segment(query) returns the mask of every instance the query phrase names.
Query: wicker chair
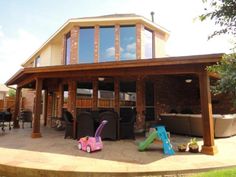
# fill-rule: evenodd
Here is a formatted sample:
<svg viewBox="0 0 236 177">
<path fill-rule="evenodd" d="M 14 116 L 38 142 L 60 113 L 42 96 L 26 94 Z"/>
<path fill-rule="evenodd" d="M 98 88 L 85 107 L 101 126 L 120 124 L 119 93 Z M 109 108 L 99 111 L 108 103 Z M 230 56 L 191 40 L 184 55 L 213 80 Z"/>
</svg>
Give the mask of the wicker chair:
<svg viewBox="0 0 236 177">
<path fill-rule="evenodd" d="M 30 111 L 21 111 L 20 114 L 19 119 L 22 123 L 22 127 L 24 130 L 24 123 L 26 122 L 30 123 L 31 129 L 32 127 L 32 112 Z"/>
<path fill-rule="evenodd" d="M 134 130 L 134 123 L 136 118 L 136 114 L 135 111 L 131 110 L 124 110 L 126 116 L 122 118 L 122 119 L 120 123 L 120 138 L 123 139 L 135 139 Z M 121 114 L 124 115 L 122 112 L 122 111 L 121 109 Z"/>
<path fill-rule="evenodd" d="M 65 121 L 65 134 L 64 138 L 66 139 L 68 137 L 73 138 L 73 118 L 72 114 L 68 111 L 63 111 L 63 118 Z"/>
<path fill-rule="evenodd" d="M 103 129 L 101 133 L 101 135 L 102 139 L 106 139 L 117 140 L 118 138 L 118 134 L 117 136 L 118 132 L 117 130 L 118 126 L 118 116 L 116 112 L 110 111 L 105 111 L 107 112 L 103 112 L 99 114 L 99 122 L 100 124 L 103 120 L 107 120 L 108 122 L 104 128 Z"/>
<path fill-rule="evenodd" d="M 94 121 L 92 117 L 92 114 L 88 112 L 80 112 L 78 116 L 77 117 L 77 137 L 78 139 L 85 136 L 94 136 Z"/>
</svg>

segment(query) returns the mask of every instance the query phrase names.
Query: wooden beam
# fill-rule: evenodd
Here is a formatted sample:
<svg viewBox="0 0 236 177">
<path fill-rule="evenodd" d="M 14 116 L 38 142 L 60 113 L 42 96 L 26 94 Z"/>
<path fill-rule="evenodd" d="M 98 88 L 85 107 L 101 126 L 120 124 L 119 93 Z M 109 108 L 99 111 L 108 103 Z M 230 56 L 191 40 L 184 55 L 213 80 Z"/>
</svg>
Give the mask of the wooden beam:
<svg viewBox="0 0 236 177">
<path fill-rule="evenodd" d="M 203 70 L 199 75 L 200 92 L 201 106 L 202 117 L 203 131 L 203 141 L 204 143 L 202 147 L 202 153 L 206 154 L 213 155 L 217 153 L 217 149 L 214 143 L 214 127 L 212 113 L 211 96 L 210 91 L 210 87 L 208 74 L 206 70 Z"/>
<path fill-rule="evenodd" d="M 30 75 L 30 76 L 17 84 L 17 86 L 22 88 L 28 84 L 33 83 L 31 82 L 35 82 L 35 76 L 34 75 Z"/>
<path fill-rule="evenodd" d="M 76 115 L 76 86 L 77 88 L 76 81 L 74 80 L 69 80 L 68 83 L 68 111 L 72 114 L 73 118 L 73 138 L 76 139 L 76 126 L 77 122 Z"/>
<path fill-rule="evenodd" d="M 18 120 L 20 105 L 19 107 L 20 103 L 21 92 L 21 88 L 19 87 L 17 87 L 16 92 L 15 101 L 15 105 L 13 117 L 13 128 L 17 128 L 21 127 L 19 125 L 19 120 Z"/>
<path fill-rule="evenodd" d="M 36 78 L 36 90 L 35 105 L 35 109 L 34 114 L 35 112 L 33 119 L 33 127 L 31 137 L 34 138 L 40 138 L 42 136 L 40 132 L 40 122 L 41 108 L 41 104 L 42 90 L 43 80 L 40 78 Z"/>
</svg>

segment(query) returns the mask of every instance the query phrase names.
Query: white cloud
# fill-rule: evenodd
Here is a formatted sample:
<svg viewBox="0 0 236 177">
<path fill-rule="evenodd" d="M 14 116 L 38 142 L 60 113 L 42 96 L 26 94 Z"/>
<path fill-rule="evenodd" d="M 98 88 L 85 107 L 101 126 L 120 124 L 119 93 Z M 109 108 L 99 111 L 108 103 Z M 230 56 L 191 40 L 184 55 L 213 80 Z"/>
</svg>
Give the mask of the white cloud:
<svg viewBox="0 0 236 177">
<path fill-rule="evenodd" d="M 4 34 L 2 30 L 2 26 L 0 26 L 0 38 L 4 36 Z"/>
<path fill-rule="evenodd" d="M 125 54 L 124 52 L 124 57 L 127 59 L 132 59 L 136 58 L 136 54 L 135 53 L 127 52 Z"/>
<path fill-rule="evenodd" d="M 135 43 L 128 44 L 126 47 L 126 51 L 130 52 L 134 52 L 136 48 L 136 43 L 134 42 Z"/>
<path fill-rule="evenodd" d="M 20 69 L 20 65 L 38 48 L 41 42 L 37 37 L 23 29 L 20 29 L 16 30 L 16 37 L 10 37 L 5 34 L 1 37 L 0 44 L 0 63 L 1 69 L 0 73 L 1 77 L 0 79 L 0 83 L 4 83 L 5 82 L 15 73 Z"/>
<path fill-rule="evenodd" d="M 106 57 L 114 57 L 115 55 L 115 48 L 113 47 L 109 47 L 111 48 L 107 48 L 106 51 Z"/>
</svg>

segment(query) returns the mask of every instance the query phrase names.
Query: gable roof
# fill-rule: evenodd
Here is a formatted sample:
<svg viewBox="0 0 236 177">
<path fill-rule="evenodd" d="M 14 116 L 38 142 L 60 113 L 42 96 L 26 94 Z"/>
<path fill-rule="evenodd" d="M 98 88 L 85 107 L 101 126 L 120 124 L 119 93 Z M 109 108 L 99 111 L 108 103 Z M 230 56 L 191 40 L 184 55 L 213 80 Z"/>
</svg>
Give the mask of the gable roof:
<svg viewBox="0 0 236 177">
<path fill-rule="evenodd" d="M 154 30 L 157 30 L 165 34 L 165 36 L 166 40 L 169 36 L 169 31 L 161 26 L 157 24 L 142 16 L 134 14 L 111 14 L 109 15 L 98 16 L 92 17 L 72 18 L 65 22 L 47 41 L 43 43 L 41 47 L 32 54 L 22 65 L 23 67 L 27 64 L 31 63 L 40 53 L 43 49 L 47 47 L 55 38 L 63 35 L 68 32 L 69 32 L 70 28 L 75 25 L 81 26 L 85 26 L 89 24 L 92 24 L 97 25 L 95 24 L 104 25 L 108 24 L 111 22 L 118 22 L 121 24 L 129 24 L 132 20 L 134 23 L 141 22 L 146 25 L 150 28 Z"/>
</svg>

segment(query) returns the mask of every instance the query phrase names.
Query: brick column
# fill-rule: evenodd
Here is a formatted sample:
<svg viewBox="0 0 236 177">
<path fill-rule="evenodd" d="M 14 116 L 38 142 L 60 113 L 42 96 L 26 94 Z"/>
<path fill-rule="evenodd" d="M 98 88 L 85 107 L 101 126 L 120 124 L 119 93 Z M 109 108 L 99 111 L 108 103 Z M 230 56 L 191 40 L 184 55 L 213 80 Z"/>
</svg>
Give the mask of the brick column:
<svg viewBox="0 0 236 177">
<path fill-rule="evenodd" d="M 71 30 L 71 49 L 70 60 L 70 64 L 77 64 L 78 62 L 78 37 L 79 27 L 73 27 Z"/>
<path fill-rule="evenodd" d="M 137 116 L 136 118 L 137 130 L 142 131 L 144 131 L 145 127 L 145 114 L 144 116 L 145 108 L 145 83 L 143 79 L 144 78 L 139 77 L 136 82 L 136 96 L 137 94 L 136 98 L 137 98 L 136 102 L 136 106 Z"/>
<path fill-rule="evenodd" d="M 214 127 L 212 113 L 211 96 L 210 91 L 210 87 L 208 74 L 206 70 L 203 70 L 199 75 L 200 92 L 201 106 L 202 117 L 203 131 L 203 141 L 204 143 L 202 147 L 202 153 L 210 155 L 213 155 L 217 153 L 217 149 L 214 143 Z"/>
<path fill-rule="evenodd" d="M 45 90 L 44 95 L 45 93 L 44 102 L 44 112 L 43 110 L 44 114 L 44 126 L 47 126 L 47 114 L 48 100 L 48 90 Z"/>
<path fill-rule="evenodd" d="M 73 117 L 73 135 L 75 139 L 76 137 L 76 82 L 75 80 L 71 80 L 69 81 L 68 82 L 68 111 L 71 112 L 71 113 Z"/>
<path fill-rule="evenodd" d="M 143 25 L 141 23 L 137 23 L 139 24 L 136 24 L 136 57 L 137 59 L 141 59 L 142 57 L 142 35 Z"/>
<path fill-rule="evenodd" d="M 22 88 L 18 88 L 16 89 L 15 104 L 15 109 L 14 107 L 15 111 L 14 109 L 13 122 L 13 128 L 19 128 L 20 126 L 19 127 L 19 122 L 18 118 L 20 106 L 21 89 Z"/>
<path fill-rule="evenodd" d="M 94 63 L 98 63 L 99 61 L 99 26 L 97 25 L 95 25 L 95 29 L 94 40 Z"/>
<path fill-rule="evenodd" d="M 115 60 L 118 61 L 120 60 L 120 26 L 121 25 L 117 24 L 115 26 Z"/>
<path fill-rule="evenodd" d="M 37 78 L 36 81 L 36 89 L 35 104 L 35 108 L 34 112 L 32 132 L 31 137 L 34 138 L 39 138 L 41 137 L 40 128 L 40 122 L 41 106 L 42 89 L 42 85 L 43 83 L 41 78 Z"/>
<path fill-rule="evenodd" d="M 115 79 L 114 82 L 114 90 L 115 96 L 114 109 L 118 114 L 120 110 L 120 100 L 119 96 L 120 90 L 120 84 L 118 79 Z"/>
<path fill-rule="evenodd" d="M 61 65 L 65 65 L 66 61 L 65 62 L 66 58 L 65 60 L 66 55 L 65 57 L 66 53 L 66 35 L 63 35 L 62 42 L 61 55 L 62 53 L 61 64 Z"/>
<path fill-rule="evenodd" d="M 58 117 L 62 117 L 62 109 L 64 101 L 64 92 L 63 83 L 60 83 L 59 86 L 59 92 L 58 107 Z"/>
</svg>

